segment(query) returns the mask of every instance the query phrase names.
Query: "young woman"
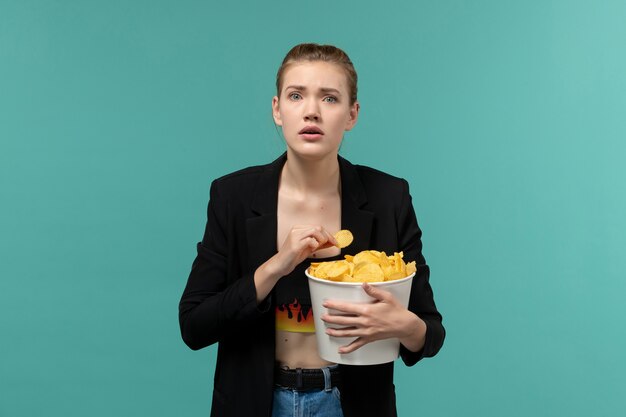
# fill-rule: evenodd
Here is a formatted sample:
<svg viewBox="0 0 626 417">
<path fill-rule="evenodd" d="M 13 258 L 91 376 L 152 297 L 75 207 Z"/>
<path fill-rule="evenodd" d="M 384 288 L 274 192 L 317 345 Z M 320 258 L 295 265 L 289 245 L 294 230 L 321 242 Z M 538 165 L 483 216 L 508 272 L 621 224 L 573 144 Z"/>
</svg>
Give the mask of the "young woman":
<svg viewBox="0 0 626 417">
<path fill-rule="evenodd" d="M 372 249 L 390 253 L 404 251 L 404 260 L 417 262 L 408 309 L 401 306 L 389 292 L 363 284 L 363 290 L 379 301 L 368 306 L 329 301 L 327 307 L 341 311 L 351 316 L 324 316 L 324 321 L 346 327 L 326 331 L 332 336 L 356 338 L 354 342 L 341 348 L 341 353 L 349 353 L 372 341 L 394 337 L 401 341 L 401 358 L 410 367 L 423 358 L 435 355 L 443 344 L 445 334 L 429 283 L 429 271 L 421 252 L 421 233 L 416 220 L 406 181 L 367 167 L 352 164 L 338 155 L 344 132 L 353 128 L 358 118 L 360 105 L 357 100 L 357 75 L 349 58 L 342 50 L 329 45 L 301 44 L 289 51 L 277 73 L 277 93 L 272 102 L 274 122 L 282 128 L 287 151 L 271 164 L 247 168 L 215 180 L 211 186 L 207 226 L 178 309 L 183 341 L 194 350 L 218 343 L 211 416 L 396 416 L 392 363 L 370 366 L 335 365 L 319 358 L 312 320 L 311 303 L 304 271 L 312 261 L 339 259 L 346 254 Z M 340 229 L 352 230 L 354 241 L 346 250 L 339 250 L 332 235 Z"/>
</svg>

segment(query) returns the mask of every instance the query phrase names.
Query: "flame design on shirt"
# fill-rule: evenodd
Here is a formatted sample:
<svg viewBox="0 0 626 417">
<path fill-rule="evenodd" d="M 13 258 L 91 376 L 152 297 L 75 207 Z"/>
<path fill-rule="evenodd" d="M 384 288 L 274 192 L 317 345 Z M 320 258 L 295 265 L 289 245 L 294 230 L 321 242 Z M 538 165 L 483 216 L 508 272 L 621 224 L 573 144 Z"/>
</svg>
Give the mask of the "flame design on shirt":
<svg viewBox="0 0 626 417">
<path fill-rule="evenodd" d="M 288 304 L 276 305 L 276 329 L 290 332 L 309 333 L 314 333 L 315 329 L 312 310 L 311 306 L 304 306 L 299 303 L 297 299 L 294 299 L 294 303 Z"/>
</svg>

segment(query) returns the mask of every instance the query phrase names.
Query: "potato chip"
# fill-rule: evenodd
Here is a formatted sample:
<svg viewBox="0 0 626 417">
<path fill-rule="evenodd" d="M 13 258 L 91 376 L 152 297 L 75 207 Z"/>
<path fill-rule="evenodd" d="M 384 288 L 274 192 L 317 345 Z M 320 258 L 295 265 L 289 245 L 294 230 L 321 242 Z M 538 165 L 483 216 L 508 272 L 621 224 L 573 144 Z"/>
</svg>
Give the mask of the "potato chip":
<svg viewBox="0 0 626 417">
<path fill-rule="evenodd" d="M 377 282 L 384 281 L 384 274 L 382 270 L 378 264 L 374 263 L 362 263 L 355 266 L 353 275 L 355 279 L 359 282 Z"/>
<path fill-rule="evenodd" d="M 389 280 L 389 277 L 396 273 L 395 268 L 393 265 L 389 264 L 390 265 L 381 265 L 381 268 L 384 274 L 385 280 L 385 281 Z"/>
<path fill-rule="evenodd" d="M 390 281 L 400 279 L 406 277 L 404 276 L 408 276 L 404 274 L 406 273 L 395 271 L 397 272 L 393 272 L 390 274 L 385 276 L 385 281 Z"/>
<path fill-rule="evenodd" d="M 335 232 L 334 238 L 336 239 L 337 243 L 337 247 L 342 248 L 344 248 L 348 246 L 352 243 L 353 239 L 353 237 L 352 233 L 348 230 L 341 230 L 336 233 Z"/>
<path fill-rule="evenodd" d="M 327 279 L 329 278 L 328 272 L 332 267 L 332 262 L 322 262 L 317 264 L 313 271 L 316 277 Z"/>
<path fill-rule="evenodd" d="M 416 272 L 416 263 L 417 262 L 413 261 L 406 264 L 406 271 L 408 275 L 409 275 Z"/>
<path fill-rule="evenodd" d="M 343 275 L 341 282 L 362 282 L 355 277 L 351 275 L 345 275 L 344 277 Z"/>
<path fill-rule="evenodd" d="M 390 256 L 386 255 L 386 253 L 373 250 L 362 251 L 355 255 L 345 255 L 344 260 L 324 262 L 312 262 L 309 270 L 309 274 L 315 277 L 340 282 L 375 282 L 390 281 L 404 278 L 416 272 L 416 265 L 415 261 L 405 263 L 403 259 L 403 252 L 397 252 Z"/>
<path fill-rule="evenodd" d="M 326 272 L 329 279 L 335 281 L 339 281 L 343 276 L 347 274 L 351 274 L 352 271 L 351 264 L 344 260 L 343 261 L 331 262 L 327 263 L 331 265 L 327 272 Z"/>
<path fill-rule="evenodd" d="M 372 253 L 375 251 L 363 251 L 355 255 L 353 259 L 353 264 L 354 262 L 356 266 L 357 265 L 361 263 L 373 263 L 378 264 L 380 263 L 380 259 L 377 253 Z"/>
</svg>

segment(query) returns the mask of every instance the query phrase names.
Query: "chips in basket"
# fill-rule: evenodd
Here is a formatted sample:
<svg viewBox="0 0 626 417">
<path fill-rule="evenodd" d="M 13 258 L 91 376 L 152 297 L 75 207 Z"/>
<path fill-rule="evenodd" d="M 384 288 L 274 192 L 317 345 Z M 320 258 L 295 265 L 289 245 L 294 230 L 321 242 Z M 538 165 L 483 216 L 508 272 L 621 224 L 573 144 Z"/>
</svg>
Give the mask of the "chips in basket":
<svg viewBox="0 0 626 417">
<path fill-rule="evenodd" d="M 393 256 L 389 256 L 382 252 L 371 250 L 365 250 L 353 256 L 349 255 L 345 255 L 345 260 L 311 263 L 308 273 L 317 278 L 340 282 L 378 282 L 395 280 L 407 277 L 416 271 L 416 266 L 415 261 L 405 263 L 403 259 L 403 252 L 396 252 Z"/>
</svg>

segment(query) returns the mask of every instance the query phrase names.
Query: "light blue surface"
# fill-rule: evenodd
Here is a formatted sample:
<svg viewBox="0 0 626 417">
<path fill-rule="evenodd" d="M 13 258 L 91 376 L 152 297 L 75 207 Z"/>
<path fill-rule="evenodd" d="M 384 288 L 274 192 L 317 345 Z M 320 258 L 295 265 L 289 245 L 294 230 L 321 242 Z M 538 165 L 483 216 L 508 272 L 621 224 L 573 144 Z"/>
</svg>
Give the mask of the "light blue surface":
<svg viewBox="0 0 626 417">
<path fill-rule="evenodd" d="M 271 120 L 270 106 L 278 64 L 290 46 L 303 41 L 334 43 L 349 52 L 359 72 L 362 111 L 357 127 L 347 135 L 341 152 L 353 162 L 369 165 L 409 179 L 438 303 L 449 334 L 441 354 L 408 370 L 398 362 L 396 384 L 401 416 L 620 416 L 626 408 L 626 306 L 626 260 L 625 123 L 626 95 L 626 3 L 619 1 L 482 1 L 332 2 L 68 1 L 0 1 L 0 416 L 200 416 L 209 414 L 215 347 L 192 353 L 179 338 L 177 304 L 203 230 L 210 180 L 238 168 L 270 161 L 283 151 L 282 142 Z"/>
</svg>

